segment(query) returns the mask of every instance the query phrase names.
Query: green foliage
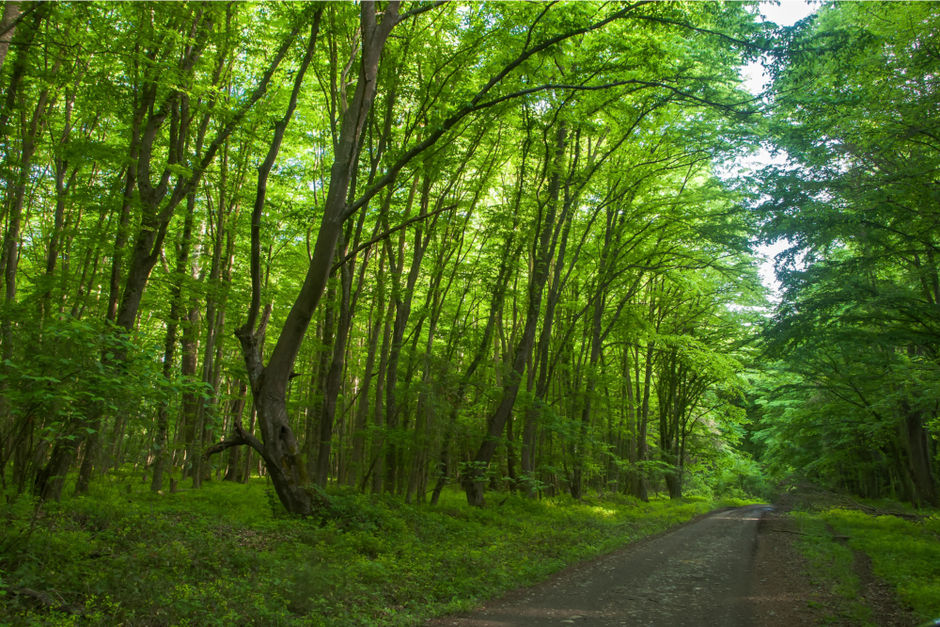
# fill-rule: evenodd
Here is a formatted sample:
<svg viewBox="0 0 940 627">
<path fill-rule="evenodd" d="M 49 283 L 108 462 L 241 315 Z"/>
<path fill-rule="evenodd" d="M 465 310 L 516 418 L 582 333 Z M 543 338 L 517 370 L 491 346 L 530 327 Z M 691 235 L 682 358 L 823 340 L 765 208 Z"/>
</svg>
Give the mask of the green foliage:
<svg viewBox="0 0 940 627">
<path fill-rule="evenodd" d="M 42 425 L 41 437 L 48 441 L 84 437 L 88 423 L 103 414 L 140 415 L 164 400 L 172 390 L 161 375 L 151 347 L 142 347 L 123 331 L 103 322 L 80 320 L 67 316 L 49 319 L 44 326 L 21 325 L 15 340 L 33 350 L 15 353 L 0 369 L 0 386 L 4 387 L 8 411 L 18 421 L 34 420 Z"/>
<path fill-rule="evenodd" d="M 785 164 L 767 169 L 760 178 L 758 208 L 766 241 L 785 241 L 789 248 L 776 260 L 785 293 L 765 331 L 771 383 L 763 398 L 763 429 L 756 437 L 766 445 L 766 461 L 784 471 L 789 467 L 828 484 L 866 496 L 894 496 L 917 503 L 937 505 L 938 493 L 935 419 L 940 398 L 938 327 L 938 268 L 935 251 L 939 230 L 933 191 L 940 167 L 934 78 L 940 66 L 930 51 L 936 43 L 939 14 L 935 5 L 912 3 L 860 5 L 830 2 L 815 16 L 786 33 L 775 56 L 771 131 L 776 145 L 789 156 Z"/>
<path fill-rule="evenodd" d="M 737 371 L 750 359 L 741 343 L 748 334 L 733 306 L 761 298 L 747 244 L 753 234 L 738 194 L 717 180 L 714 167 L 755 139 L 749 97 L 740 90 L 738 68 L 762 30 L 744 4 L 646 3 L 407 3 L 377 61 L 375 103 L 353 111 L 363 51 L 360 14 L 370 3 L 111 4 L 102 2 L 45 4 L 19 26 L 0 75 L 0 92 L 9 95 L 0 111 L 0 214 L 3 218 L 3 389 L 11 404 L 0 408 L 0 478 L 10 467 L 24 491 L 37 467 L 52 470 L 81 464 L 81 486 L 112 464 L 195 467 L 199 450 L 230 436 L 236 414 L 251 425 L 244 355 L 231 330 L 245 321 L 256 277 L 261 307 L 271 304 L 262 355 L 291 354 L 284 403 L 291 433 L 313 467 L 323 432 L 333 429 L 319 472 L 345 484 L 421 495 L 443 457 L 450 481 L 479 444 L 483 425 L 510 377 L 536 380 L 512 420 L 533 407 L 535 454 L 525 471 L 527 486 L 546 492 L 627 485 L 642 476 L 654 491 L 686 461 L 707 456 L 732 422 Z M 298 295 L 316 258 L 328 188 L 349 200 L 342 242 L 348 275 L 336 268 L 322 293 Z M 683 451 L 648 427 L 661 407 L 649 390 L 672 372 L 661 355 L 674 349 L 684 370 L 675 380 L 697 384 L 666 417 L 688 433 L 690 448 Z M 499 482 L 521 449 L 523 427 L 475 472 Z M 524 373 L 509 373 L 534 294 L 534 332 Z M 335 161 L 346 113 L 362 122 L 351 163 Z M 119 319 L 127 346 L 105 347 L 103 319 Z M 229 449 L 206 464 L 241 474 Z M 333 354 L 344 356 L 338 383 L 325 384 Z M 285 329 L 285 317 L 309 307 L 302 324 Z M 630 376 L 656 363 L 648 381 Z M 73 325 L 60 343 L 52 327 Z M 622 379 L 637 385 L 627 401 Z M 297 79 L 296 109 L 288 106 Z"/>
<path fill-rule="evenodd" d="M 154 621 L 163 624 L 313 624 L 332 625 L 417 624 L 431 615 L 468 609 L 480 601 L 520 585 L 532 583 L 570 563 L 595 556 L 710 510 L 709 500 L 638 502 L 628 498 L 577 502 L 564 498 L 535 501 L 509 496 L 501 505 L 485 509 L 467 507 L 461 493 L 445 492 L 438 508 L 404 505 L 397 499 L 339 492 L 330 495 L 337 515 L 330 522 L 275 518 L 264 505 L 264 481 L 245 485 L 212 482 L 202 489 L 159 496 L 129 478 L 96 484 L 89 495 L 40 506 L 25 498 L 14 499 L 0 509 L 0 522 L 10 531 L 0 548 L 0 621 L 108 624 Z M 47 604 L 23 591 L 46 593 Z"/>
<path fill-rule="evenodd" d="M 771 502 L 775 492 L 762 466 L 747 455 L 733 449 L 724 449 L 706 459 L 699 460 L 688 468 L 689 477 L 688 494 L 699 494 L 723 498 L 750 499 L 758 498 Z"/>
</svg>

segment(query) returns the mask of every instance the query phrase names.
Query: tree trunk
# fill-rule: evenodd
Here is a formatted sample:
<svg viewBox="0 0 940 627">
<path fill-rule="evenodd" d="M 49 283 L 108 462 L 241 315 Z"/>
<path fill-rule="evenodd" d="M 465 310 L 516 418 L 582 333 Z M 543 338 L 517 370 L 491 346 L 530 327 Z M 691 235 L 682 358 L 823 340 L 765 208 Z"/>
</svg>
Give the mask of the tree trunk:
<svg viewBox="0 0 940 627">
<path fill-rule="evenodd" d="M 238 431 L 236 425 L 241 424 L 241 419 L 246 403 L 247 386 L 244 381 L 239 380 L 238 385 L 238 392 L 231 405 L 231 417 L 232 431 L 234 436 L 238 436 Z M 243 482 L 244 476 L 244 470 L 241 463 L 241 447 L 233 447 L 230 451 L 225 474 L 223 480 L 237 482 Z"/>
<path fill-rule="evenodd" d="M 422 222 L 418 222 L 412 247 L 413 256 L 405 284 L 402 286 L 400 277 L 404 269 L 405 232 L 403 231 L 399 242 L 397 254 L 388 246 L 389 258 L 393 267 L 392 295 L 395 308 L 395 316 L 386 372 L 385 394 L 386 398 L 385 406 L 386 426 L 391 432 L 399 428 L 398 386 L 399 364 L 404 337 L 411 311 L 415 285 L 417 281 L 421 261 L 431 236 L 423 236 Z M 403 452 L 398 442 L 402 439 L 394 436 L 388 439 L 385 464 L 385 490 L 397 493 L 399 486 L 399 469 Z M 430 187 L 430 179 L 426 175 L 422 186 L 420 203 L 420 216 L 427 216 Z M 416 178 L 410 193 L 404 219 L 409 217 L 418 183 Z"/>
<path fill-rule="evenodd" d="M 655 341 L 648 341 L 644 364 L 644 374 L 642 388 L 642 399 L 638 418 L 637 441 L 637 453 L 636 457 L 641 467 L 637 483 L 637 492 L 635 496 L 645 502 L 648 501 L 648 482 L 647 471 L 642 464 L 649 460 L 648 428 L 649 424 L 650 402 L 652 383 L 653 361 L 655 346 Z M 639 372 L 639 362 L 636 368 Z"/>
<path fill-rule="evenodd" d="M 366 436 L 368 428 L 370 412 L 370 394 L 376 355 L 379 344 L 379 338 L 384 327 L 384 257 L 384 251 L 380 256 L 378 264 L 378 284 L 376 288 L 377 297 L 373 302 L 370 320 L 374 319 L 369 328 L 367 356 L 360 388 L 357 392 L 359 398 L 357 406 L 353 438 L 352 466 L 350 475 L 352 485 L 360 485 L 360 490 L 364 490 L 368 474 L 365 462 L 366 456 Z"/>
<path fill-rule="evenodd" d="M 601 354 L 601 329 L 604 306 L 604 299 L 601 294 L 596 294 L 591 326 L 590 356 L 585 382 L 584 397 L 579 428 L 578 440 L 573 461 L 573 471 L 570 492 L 573 499 L 581 500 L 583 492 L 583 472 L 587 433 L 591 417 L 592 402 L 595 389 L 595 379 L 597 375 L 597 368 Z M 602 273 L 604 265 L 604 255 L 602 255 L 600 266 Z M 598 284 L 603 283 L 598 276 Z"/>
<path fill-rule="evenodd" d="M 395 306 L 393 302 L 389 302 L 385 307 L 386 311 L 383 317 L 382 336 L 382 342 L 379 354 L 379 363 L 376 374 L 375 404 L 372 423 L 374 435 L 371 442 L 371 462 L 366 474 L 371 474 L 371 489 L 375 494 L 383 491 L 385 476 L 385 457 L 387 436 L 382 435 L 386 428 L 385 417 L 385 388 L 389 349 L 391 343 Z"/>
<path fill-rule="evenodd" d="M 16 30 L 16 24 L 22 12 L 19 1 L 15 0 L 6 0 L 3 7 L 2 16 L 0 19 L 0 71 L 2 68 Z"/>
<path fill-rule="evenodd" d="M 179 323 L 181 320 L 183 305 L 182 289 L 183 277 L 188 270 L 192 228 L 194 215 L 194 203 L 189 206 L 185 217 L 177 254 L 176 266 L 174 274 L 175 279 L 170 290 L 170 309 L 165 338 L 162 374 L 168 382 L 172 379 Z M 169 401 L 161 404 L 158 410 L 156 432 L 154 439 L 151 490 L 157 493 L 163 489 L 163 480 L 168 458 L 169 438 Z"/>
<path fill-rule="evenodd" d="M 320 419 L 315 482 L 322 487 L 326 487 L 329 475 L 333 432 L 339 393 L 342 387 L 347 343 L 352 324 L 352 315 L 351 292 L 353 267 L 348 263 L 340 267 L 340 310 L 333 342 L 331 360 L 323 384 L 322 408 L 319 415 Z M 345 248 L 341 246 L 341 251 Z"/>
<path fill-rule="evenodd" d="M 194 488 L 201 488 L 202 477 L 202 430 L 200 394 L 191 388 L 183 391 L 181 402 L 182 445 L 186 452 L 186 464 L 188 468 L 183 475 L 192 478 Z M 182 326 L 181 345 L 181 361 L 180 374 L 191 386 L 195 384 L 198 371 L 198 341 L 200 314 L 196 299 L 192 298 Z"/>
<path fill-rule="evenodd" d="M 498 319 L 498 314 L 503 306 L 509 278 L 513 269 L 512 259 L 516 256 L 510 254 L 514 247 L 516 229 L 514 228 L 508 232 L 504 248 L 502 259 L 495 283 L 492 287 L 493 295 L 482 337 L 468 367 L 462 374 L 456 389 L 452 396 L 441 442 L 438 458 L 437 479 L 432 493 L 431 504 L 436 505 L 450 472 L 450 448 L 460 408 L 465 394 L 474 374 L 489 352 Z"/>
<path fill-rule="evenodd" d="M 938 506 L 938 498 L 936 482 L 933 469 L 933 457 L 931 453 L 929 433 L 925 427 L 922 413 L 911 407 L 906 403 L 902 403 L 903 421 L 901 425 L 901 441 L 906 453 L 908 464 L 908 469 L 914 488 L 914 502 L 919 505 L 928 505 L 934 507 Z"/>
<path fill-rule="evenodd" d="M 482 442 L 467 471 L 461 479 L 469 505 L 480 507 L 484 505 L 484 474 L 497 448 L 499 440 L 514 405 L 525 367 L 533 348 L 541 308 L 543 291 L 549 275 L 551 260 L 550 241 L 555 228 L 555 219 L 559 201 L 560 175 L 566 143 L 566 130 L 564 124 L 559 124 L 555 138 L 553 164 L 545 211 L 541 219 L 541 226 L 533 246 L 534 263 L 528 286 L 528 303 L 524 329 L 513 355 L 510 372 L 506 376 L 500 401 L 496 409 L 488 418 L 486 431 Z"/>
<path fill-rule="evenodd" d="M 374 2 L 363 2 L 360 7 L 362 40 L 361 65 L 355 92 L 343 117 L 322 218 L 311 260 L 303 285 L 289 313 L 266 366 L 262 364 L 260 350 L 263 340 L 263 329 L 256 330 L 258 292 L 254 291 L 248 321 L 237 333 L 241 342 L 262 435 L 260 442 L 252 438 L 251 445 L 261 453 L 279 498 L 289 512 L 300 515 L 311 515 L 324 504 L 321 496 L 311 488 L 304 461 L 292 430 L 286 408 L 287 385 L 302 342 L 328 279 L 347 210 L 347 197 L 356 163 L 362 131 L 374 101 L 379 60 L 387 38 L 398 18 L 398 2 L 389 3 L 381 22 L 377 23 Z"/>
</svg>

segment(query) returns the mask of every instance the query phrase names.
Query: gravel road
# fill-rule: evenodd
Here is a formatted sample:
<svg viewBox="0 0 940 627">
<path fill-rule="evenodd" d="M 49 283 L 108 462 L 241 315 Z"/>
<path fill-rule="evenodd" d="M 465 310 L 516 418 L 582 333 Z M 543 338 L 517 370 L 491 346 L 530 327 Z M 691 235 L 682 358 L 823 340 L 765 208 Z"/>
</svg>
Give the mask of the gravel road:
<svg viewBox="0 0 940 627">
<path fill-rule="evenodd" d="M 491 627 L 565 625 L 600 626 L 682 625 L 730 627 L 755 624 L 752 605 L 749 598 L 754 576 L 753 567 L 759 520 L 770 506 L 750 506 L 719 511 L 669 533 L 646 540 L 593 561 L 570 568 L 538 586 L 517 591 L 471 614 L 438 619 L 429 624 L 465 627 Z"/>
</svg>

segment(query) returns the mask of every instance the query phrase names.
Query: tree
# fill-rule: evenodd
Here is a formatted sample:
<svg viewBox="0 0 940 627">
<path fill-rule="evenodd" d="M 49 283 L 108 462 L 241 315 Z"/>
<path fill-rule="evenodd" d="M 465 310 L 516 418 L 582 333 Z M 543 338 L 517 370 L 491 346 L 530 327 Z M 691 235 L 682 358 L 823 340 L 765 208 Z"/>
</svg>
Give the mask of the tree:
<svg viewBox="0 0 940 627">
<path fill-rule="evenodd" d="M 741 5 L 657 3 L 469 4 L 414 1 L 310 4 L 20 4 L 0 78 L 9 107 L 0 108 L 2 163 L 4 315 L 0 323 L 4 391 L 49 372 L 62 356 L 49 343 L 65 328 L 89 324 L 114 338 L 68 344 L 92 348 L 104 382 L 127 377 L 113 394 L 134 394 L 134 406 L 108 394 L 42 396 L 40 389 L 4 393 L 0 419 L 0 469 L 12 465 L 16 487 L 55 499 L 74 471 L 79 492 L 98 474 L 124 466 L 150 473 L 155 492 L 182 479 L 247 478 L 258 460 L 289 512 L 305 515 L 330 513 L 323 489 L 334 482 L 435 502 L 448 482 L 462 482 L 477 505 L 488 488 L 583 495 L 590 489 L 657 490 L 663 487 L 662 447 L 656 425 L 671 369 L 666 362 L 709 366 L 735 335 L 722 325 L 706 323 L 729 303 L 748 298 L 734 286 L 749 275 L 736 194 L 716 184 L 713 163 L 746 143 L 751 103 L 737 89 L 736 66 L 752 49 L 753 19 Z M 714 432 L 715 411 L 697 422 L 684 458 L 694 461 Z M 717 402 L 716 376 L 698 398 L 693 418 Z"/>
<path fill-rule="evenodd" d="M 938 13 L 931 5 L 830 5 L 793 33 L 787 49 L 777 59 L 774 95 L 776 140 L 789 156 L 789 166 L 777 169 L 766 179 L 773 198 L 763 204 L 766 238 L 790 240 L 783 277 L 786 293 L 768 334 L 775 356 L 783 360 L 781 366 L 799 378 L 777 396 L 788 410 L 772 412 L 776 420 L 787 419 L 843 443 L 831 453 L 811 466 L 821 475 L 876 495 L 886 489 L 919 503 L 937 503 L 936 460 L 933 443 L 938 405 L 932 384 L 938 349 L 935 339 L 937 288 L 936 244 L 938 230 L 933 198 L 938 165 L 937 124 L 932 110 L 936 95 L 931 79 L 938 66 L 934 53 Z M 810 388 L 807 403 L 821 404 L 843 421 L 809 425 L 787 396 Z M 893 479 L 888 482 L 869 480 L 879 466 Z M 845 446 L 862 432 L 868 445 Z M 782 434 L 779 424 L 769 430 Z M 775 456 L 785 450 L 775 445 Z"/>
</svg>

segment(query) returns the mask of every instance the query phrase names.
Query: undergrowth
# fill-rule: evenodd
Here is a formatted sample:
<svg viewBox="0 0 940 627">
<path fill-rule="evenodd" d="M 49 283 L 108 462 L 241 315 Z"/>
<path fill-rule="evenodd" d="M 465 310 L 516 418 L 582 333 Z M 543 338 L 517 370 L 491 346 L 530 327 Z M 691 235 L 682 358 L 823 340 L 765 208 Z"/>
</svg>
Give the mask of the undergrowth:
<svg viewBox="0 0 940 627">
<path fill-rule="evenodd" d="M 822 513 L 830 526 L 838 533 L 848 537 L 848 546 L 865 553 L 871 558 L 873 572 L 896 588 L 899 600 L 911 607 L 922 619 L 929 620 L 940 618 L 940 512 L 919 520 L 910 520 L 888 515 L 874 516 L 859 511 L 834 509 Z"/>
<path fill-rule="evenodd" d="M 807 576 L 814 589 L 821 593 L 819 597 L 808 600 L 809 605 L 822 611 L 827 623 L 871 625 L 871 610 L 861 599 L 861 582 L 854 570 L 854 555 L 849 547 L 835 539 L 828 529 L 824 518 L 818 513 L 799 511 L 790 515 L 795 519 L 800 535 L 796 544 L 806 561 Z"/>
<path fill-rule="evenodd" d="M 203 488 L 164 495 L 151 494 L 145 485 L 127 482 L 97 485 L 89 495 L 40 505 L 21 497 L 0 507 L 0 624 L 293 625 L 411 625 L 432 616 L 470 609 L 482 600 L 541 579 L 570 563 L 595 556 L 705 513 L 717 504 L 704 500 L 638 502 L 628 499 L 575 502 L 569 499 L 528 500 L 512 496 L 485 509 L 467 507 L 462 493 L 445 492 L 438 507 L 406 505 L 396 499 L 345 492 L 332 492 L 333 516 L 325 521 L 290 519 L 270 504 L 270 489 L 260 479 L 248 485 L 213 482 Z"/>
<path fill-rule="evenodd" d="M 858 510 L 838 507 L 818 510 L 796 511 L 791 514 L 797 522 L 803 535 L 797 544 L 808 563 L 809 575 L 815 585 L 824 587 L 842 600 L 838 607 L 830 609 L 830 619 L 837 621 L 849 620 L 855 624 L 872 624 L 871 612 L 863 602 L 861 584 L 854 568 L 855 551 L 863 552 L 870 558 L 873 573 L 893 586 L 900 602 L 909 607 L 924 621 L 940 618 L 940 514 L 936 513 L 914 519 L 907 519 L 891 515 L 876 515 Z M 892 503 L 892 509 L 899 511 L 903 507 Z"/>
</svg>

